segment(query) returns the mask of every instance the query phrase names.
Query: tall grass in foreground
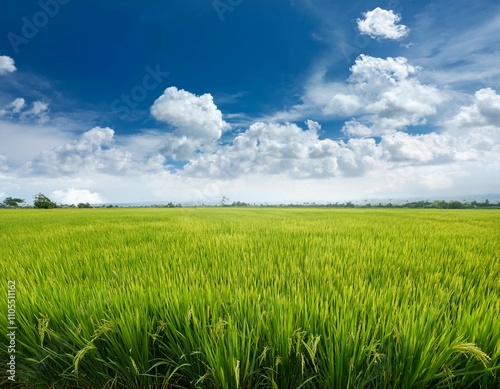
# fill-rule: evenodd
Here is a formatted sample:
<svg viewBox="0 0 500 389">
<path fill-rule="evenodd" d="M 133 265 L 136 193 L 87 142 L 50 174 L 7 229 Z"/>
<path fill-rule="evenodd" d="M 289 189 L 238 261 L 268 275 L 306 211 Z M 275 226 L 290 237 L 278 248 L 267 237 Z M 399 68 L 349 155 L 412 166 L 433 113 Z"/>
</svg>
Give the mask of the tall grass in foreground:
<svg viewBox="0 0 500 389">
<path fill-rule="evenodd" d="M 500 388 L 500 214 L 494 211 L 230 209 L 118 209 L 112 210 L 21 210 L 0 212 L 0 268 L 3 292 L 0 320 L 0 342 L 5 345 L 7 280 L 17 280 L 17 385 L 32 388 L 258 388 Z M 0 383 L 5 375 L 6 347 L 0 348 Z"/>
</svg>

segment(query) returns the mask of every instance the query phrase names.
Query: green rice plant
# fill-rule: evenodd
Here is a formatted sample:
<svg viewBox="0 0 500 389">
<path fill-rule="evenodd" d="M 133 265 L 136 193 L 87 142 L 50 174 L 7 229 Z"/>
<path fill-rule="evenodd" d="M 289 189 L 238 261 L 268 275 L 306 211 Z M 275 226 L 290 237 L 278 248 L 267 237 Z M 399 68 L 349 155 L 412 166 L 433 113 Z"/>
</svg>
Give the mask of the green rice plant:
<svg viewBox="0 0 500 389">
<path fill-rule="evenodd" d="M 0 213 L 0 267 L 6 297 L 8 280 L 16 280 L 16 384 L 9 383 L 4 365 L 9 357 L 6 346 L 0 349 L 0 384 L 23 388 L 435 388 L 500 388 L 500 219 L 497 211 L 454 210 L 270 209 L 178 209 L 18 210 Z M 7 345 L 7 314 L 0 315 L 0 342 Z M 8 312 L 4 297 L 1 312 Z"/>
</svg>

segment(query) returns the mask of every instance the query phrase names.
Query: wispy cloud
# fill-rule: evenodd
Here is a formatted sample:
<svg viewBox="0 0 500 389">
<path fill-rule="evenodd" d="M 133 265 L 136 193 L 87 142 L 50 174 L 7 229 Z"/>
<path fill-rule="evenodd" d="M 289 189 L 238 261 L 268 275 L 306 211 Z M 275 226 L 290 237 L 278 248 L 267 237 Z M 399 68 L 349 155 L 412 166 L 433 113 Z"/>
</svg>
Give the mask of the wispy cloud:
<svg viewBox="0 0 500 389">
<path fill-rule="evenodd" d="M 496 87 L 500 86 L 500 58 L 499 54 L 500 40 L 500 4 L 488 4 L 481 9 L 482 17 L 478 19 L 476 13 L 466 14 L 466 10 L 461 7 L 452 8 L 439 5 L 439 2 L 434 2 L 416 17 L 415 34 L 413 38 L 415 44 L 408 53 L 412 60 L 423 69 L 422 76 L 430 82 L 445 86 L 456 88 L 478 88 L 491 86 Z M 467 25 L 467 28 L 459 29 L 455 28 L 456 25 Z"/>
</svg>

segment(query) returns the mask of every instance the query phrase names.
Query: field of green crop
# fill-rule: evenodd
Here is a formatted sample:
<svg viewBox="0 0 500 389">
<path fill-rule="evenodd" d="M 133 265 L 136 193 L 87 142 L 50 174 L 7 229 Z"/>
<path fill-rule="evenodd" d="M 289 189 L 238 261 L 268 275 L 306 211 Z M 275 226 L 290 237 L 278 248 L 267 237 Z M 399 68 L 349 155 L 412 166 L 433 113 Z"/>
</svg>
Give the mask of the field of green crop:
<svg viewBox="0 0 500 389">
<path fill-rule="evenodd" d="M 10 387 L 6 372 L 8 336 L 7 307 L 8 280 L 16 282 L 16 386 L 31 388 L 461 388 L 500 388 L 500 213 L 496 211 L 450 210 L 205 209 L 170 209 L 10 210 L 0 211 L 0 268 L 2 292 L 0 322 L 0 383 Z"/>
</svg>

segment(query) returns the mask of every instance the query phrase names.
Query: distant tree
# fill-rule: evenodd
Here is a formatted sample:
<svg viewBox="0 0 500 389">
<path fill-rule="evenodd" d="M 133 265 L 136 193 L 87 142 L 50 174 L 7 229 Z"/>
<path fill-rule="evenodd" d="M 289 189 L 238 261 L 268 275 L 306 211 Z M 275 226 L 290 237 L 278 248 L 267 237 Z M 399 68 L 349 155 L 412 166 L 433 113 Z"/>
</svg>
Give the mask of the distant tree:
<svg viewBox="0 0 500 389">
<path fill-rule="evenodd" d="M 245 207 L 249 205 L 249 204 L 244 202 L 236 201 L 231 204 L 232 207 Z M 284 205 L 279 205 L 282 206 Z"/>
<path fill-rule="evenodd" d="M 19 206 L 19 204 L 24 203 L 25 201 L 24 199 L 18 198 L 7 197 L 7 198 L 3 200 L 3 204 L 7 207 L 13 207 L 15 208 Z"/>
<path fill-rule="evenodd" d="M 445 209 L 448 208 L 448 203 L 446 201 L 442 200 L 437 200 L 433 202 L 430 207 L 435 208 Z"/>
<path fill-rule="evenodd" d="M 463 204 L 459 201 L 455 200 L 448 202 L 448 208 L 453 209 L 460 209 L 464 208 Z"/>
<path fill-rule="evenodd" d="M 34 207 L 40 209 L 50 209 L 55 208 L 57 207 L 56 203 L 52 201 L 47 197 L 40 193 L 35 196 Z"/>
<path fill-rule="evenodd" d="M 80 208 L 92 208 L 92 207 L 88 202 L 86 203 L 78 203 L 77 207 Z"/>
<path fill-rule="evenodd" d="M 229 198 L 225 196 L 224 195 L 221 199 L 220 203 L 222 207 L 228 206 L 229 200 Z"/>
<path fill-rule="evenodd" d="M 405 203 L 404 207 L 409 208 L 427 208 L 432 205 L 429 201 L 428 201 L 420 200 L 422 201 L 410 202 Z"/>
</svg>

